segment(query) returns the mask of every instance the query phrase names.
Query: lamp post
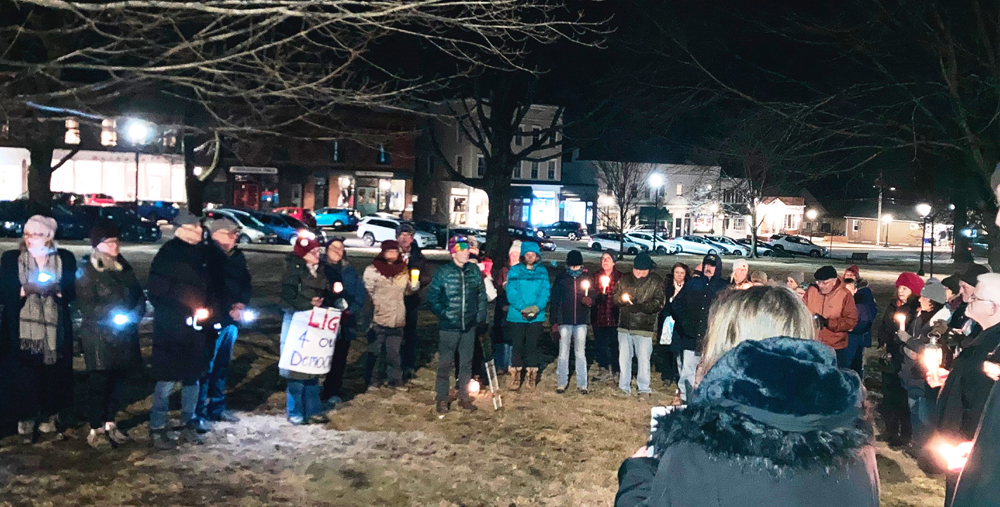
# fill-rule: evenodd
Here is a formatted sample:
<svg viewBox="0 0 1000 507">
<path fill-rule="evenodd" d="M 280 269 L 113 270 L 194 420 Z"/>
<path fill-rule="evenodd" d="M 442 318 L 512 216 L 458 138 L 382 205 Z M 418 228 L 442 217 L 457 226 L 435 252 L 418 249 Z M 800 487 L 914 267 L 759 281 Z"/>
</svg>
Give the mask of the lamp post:
<svg viewBox="0 0 1000 507">
<path fill-rule="evenodd" d="M 389 191 L 391 188 L 391 181 L 387 179 L 382 179 L 379 183 L 379 188 L 382 192 L 385 197 L 385 212 L 389 212 Z"/>
<path fill-rule="evenodd" d="M 809 240 L 811 244 L 812 236 L 815 220 L 818 214 L 815 209 L 811 209 L 806 212 L 806 218 L 810 221 L 809 230 Z"/>
<path fill-rule="evenodd" d="M 882 223 L 884 223 L 886 227 L 885 240 L 884 247 L 889 248 L 889 227 L 893 220 L 893 216 L 890 214 L 883 214 L 882 217 Z M 876 237 L 876 241 L 878 240 Z"/>
<path fill-rule="evenodd" d="M 927 216 L 931 213 L 932 209 L 930 205 L 925 203 L 921 203 L 916 206 L 916 210 L 922 219 L 921 236 L 921 242 L 920 265 L 917 274 L 920 276 L 924 276 L 924 246 L 926 235 Z"/>
<path fill-rule="evenodd" d="M 654 189 L 655 195 L 655 204 L 653 224 L 653 233 L 652 254 L 656 255 L 656 244 L 658 228 L 658 218 L 660 210 L 660 190 L 663 184 L 663 178 L 661 174 L 657 173 L 654 173 L 649 176 L 648 181 L 650 187 Z"/>
<path fill-rule="evenodd" d="M 709 210 L 712 215 L 712 221 L 710 233 L 714 235 L 715 233 L 716 216 L 719 210 L 719 207 L 717 203 L 713 203 L 709 206 Z"/>
<path fill-rule="evenodd" d="M 135 149 L 135 202 L 137 207 L 139 202 L 139 173 L 140 151 L 142 147 L 149 143 L 155 130 L 151 124 L 145 120 L 133 118 L 128 120 L 125 126 L 125 135 L 129 142 Z"/>
</svg>

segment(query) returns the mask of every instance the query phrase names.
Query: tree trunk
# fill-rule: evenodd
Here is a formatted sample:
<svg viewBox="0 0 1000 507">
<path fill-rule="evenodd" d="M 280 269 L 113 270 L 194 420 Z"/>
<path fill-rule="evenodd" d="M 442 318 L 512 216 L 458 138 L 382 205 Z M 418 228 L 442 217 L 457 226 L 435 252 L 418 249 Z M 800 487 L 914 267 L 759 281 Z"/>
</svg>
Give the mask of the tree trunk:
<svg viewBox="0 0 1000 507">
<path fill-rule="evenodd" d="M 195 149 L 197 142 L 195 136 L 189 134 L 183 137 L 183 146 L 185 169 L 185 184 L 189 211 L 196 216 L 201 216 L 204 206 L 204 190 L 210 177 L 203 181 L 193 173 L 196 165 L 196 158 Z"/>
<path fill-rule="evenodd" d="M 428 161 L 418 157 L 413 180 L 413 191 L 414 195 L 418 196 L 417 200 L 413 205 L 413 210 L 412 214 L 413 220 L 432 220 L 432 196 L 439 195 L 436 188 L 439 184 L 441 178 L 435 178 L 433 167 L 429 167 Z M 431 160 L 434 158 L 427 157 Z"/>
<path fill-rule="evenodd" d="M 967 211 L 968 211 L 967 204 L 964 199 L 958 197 L 955 201 L 953 232 L 953 252 L 952 259 L 957 263 L 967 263 L 973 261 L 969 248 L 969 239 L 961 232 L 968 226 Z"/>
<path fill-rule="evenodd" d="M 1000 272 L 1000 241 L 998 241 L 998 235 L 1000 235 L 1000 230 L 996 223 L 997 207 L 992 200 L 988 200 L 983 207 L 983 221 L 987 232 L 988 244 L 988 263 L 993 272 Z"/>
<path fill-rule="evenodd" d="M 508 228 L 509 224 L 510 189 L 509 181 L 505 181 L 501 178 L 493 178 L 486 180 L 484 189 L 488 196 L 489 214 L 487 228 L 487 240 L 484 250 L 487 257 L 494 260 L 492 275 L 497 279 L 501 269 L 505 266 L 511 244 Z M 510 176 L 511 170 L 507 169 L 506 173 Z"/>
<path fill-rule="evenodd" d="M 30 157 L 30 165 L 28 171 L 28 197 L 34 207 L 46 211 L 51 208 L 52 195 L 51 188 L 52 164 L 54 145 L 47 143 L 33 143 L 28 146 Z"/>
</svg>

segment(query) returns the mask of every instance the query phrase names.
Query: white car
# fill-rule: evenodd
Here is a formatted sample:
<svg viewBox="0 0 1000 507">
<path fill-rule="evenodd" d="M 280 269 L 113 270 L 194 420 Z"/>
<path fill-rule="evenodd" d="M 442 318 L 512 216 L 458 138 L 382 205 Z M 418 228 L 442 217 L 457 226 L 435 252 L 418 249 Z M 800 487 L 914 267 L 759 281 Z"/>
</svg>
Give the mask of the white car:
<svg viewBox="0 0 1000 507">
<path fill-rule="evenodd" d="M 750 249 L 730 238 L 725 236 L 706 236 L 707 239 L 725 248 L 724 255 L 748 256 L 750 252 Z"/>
<path fill-rule="evenodd" d="M 627 239 L 640 245 L 647 251 L 653 251 L 653 236 L 652 232 L 638 231 L 626 233 L 625 236 Z M 655 253 L 663 255 L 677 253 L 678 249 L 677 245 L 673 242 L 661 235 L 657 235 L 655 245 Z"/>
<path fill-rule="evenodd" d="M 205 217 L 210 218 L 227 218 L 239 224 L 241 228 L 237 241 L 242 244 L 254 243 L 255 244 L 274 244 L 278 243 L 279 239 L 273 230 L 245 211 L 226 208 L 217 208 L 205 212 Z"/>
<path fill-rule="evenodd" d="M 363 240 L 365 245 L 370 247 L 383 241 L 392 240 L 396 240 L 396 230 L 401 222 L 398 219 L 375 216 L 364 217 L 358 224 L 357 236 Z M 435 236 L 429 233 L 417 230 L 414 234 L 414 241 L 420 249 L 434 248 L 438 246 L 438 242 Z"/>
<path fill-rule="evenodd" d="M 588 242 L 588 248 L 595 251 L 604 251 L 608 250 L 617 251 L 622 251 L 630 255 L 635 255 L 642 251 L 647 250 L 639 244 L 625 237 L 624 244 L 621 243 L 622 236 L 618 234 L 608 233 L 599 233 L 591 236 Z"/>
<path fill-rule="evenodd" d="M 817 258 L 821 257 L 825 257 L 829 255 L 827 248 L 814 244 L 809 239 L 799 236 L 780 234 L 772 236 L 768 244 L 773 250 L 780 251 L 785 251 L 789 253 L 795 253 Z"/>
<path fill-rule="evenodd" d="M 719 254 L 723 252 L 722 247 L 715 243 L 708 240 L 704 237 L 691 235 L 672 238 L 683 253 L 702 254 Z"/>
</svg>

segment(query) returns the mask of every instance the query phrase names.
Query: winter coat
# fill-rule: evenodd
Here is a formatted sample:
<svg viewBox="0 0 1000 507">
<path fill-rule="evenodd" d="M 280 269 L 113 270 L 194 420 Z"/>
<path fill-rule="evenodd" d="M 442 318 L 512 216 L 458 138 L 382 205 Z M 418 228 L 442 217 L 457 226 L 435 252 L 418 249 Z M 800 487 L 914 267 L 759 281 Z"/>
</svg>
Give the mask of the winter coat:
<svg viewBox="0 0 1000 507">
<path fill-rule="evenodd" d="M 879 505 L 879 481 L 872 425 L 863 416 L 864 394 L 859 377 L 853 372 L 838 369 L 833 351 L 816 341 L 780 338 L 743 342 L 726 354 L 707 372 L 685 408 L 659 418 L 652 440 L 653 458 L 627 458 L 620 468 L 616 507 L 649 506 L 700 507 L 737 506 L 745 507 L 762 506 L 859 507 Z"/>
<path fill-rule="evenodd" d="M 116 260 L 119 270 L 107 265 L 96 256 L 88 255 L 82 258 L 77 281 L 77 300 L 74 306 L 80 312 L 82 319 L 77 335 L 82 347 L 87 370 L 101 370 L 122 371 L 141 365 L 141 355 L 139 341 L 139 325 L 146 312 L 146 299 L 135 273 L 129 263 L 119 254 Z M 123 325 L 116 325 L 113 320 L 117 314 L 125 314 L 129 320 Z"/>
<path fill-rule="evenodd" d="M 623 275 L 617 268 L 613 268 L 609 278 L 609 284 L 606 292 L 600 284 L 601 277 L 606 276 L 603 270 L 601 270 L 595 274 L 592 287 L 596 287 L 596 292 L 595 303 L 591 312 L 593 328 L 601 327 L 605 328 L 618 326 L 620 318 L 620 308 L 615 304 L 612 296 L 618 283 Z"/>
<path fill-rule="evenodd" d="M 509 337 L 504 337 L 504 324 L 506 321 L 507 309 L 509 302 L 507 298 L 506 285 L 507 278 L 510 268 L 505 265 L 500 271 L 495 281 L 495 286 L 497 290 L 497 297 L 494 301 L 493 326 L 491 331 L 493 343 L 510 343 Z"/>
<path fill-rule="evenodd" d="M 188 320 L 199 309 L 217 309 L 223 288 L 216 281 L 223 268 L 212 261 L 217 257 L 206 243 L 190 244 L 176 238 L 165 243 L 155 255 L 150 267 L 147 285 L 149 298 L 154 307 L 154 324 L 152 354 L 152 376 L 157 381 L 187 381 L 199 379 L 207 369 L 213 351 L 209 345 L 214 343 L 216 333 L 213 326 L 220 316 L 211 313 L 207 320 L 199 322 L 200 330 L 189 324 Z"/>
<path fill-rule="evenodd" d="M 624 274 L 615 288 L 614 301 L 619 305 L 621 313 L 620 320 L 620 327 L 628 330 L 632 333 L 651 337 L 658 327 L 657 318 L 664 305 L 663 280 L 658 274 L 651 272 L 646 276 L 638 280 L 632 273 Z M 622 298 L 625 293 L 629 294 L 632 304 L 625 303 Z"/>
<path fill-rule="evenodd" d="M 926 381 L 926 369 L 922 366 L 921 355 L 930 341 L 929 335 L 935 323 L 941 321 L 947 323 L 950 319 L 951 314 L 948 307 L 944 306 L 925 323 L 922 322 L 922 318 L 919 313 L 908 326 L 907 332 L 912 336 L 903 346 L 902 365 L 900 372 L 900 377 L 911 396 L 927 394 L 930 388 Z"/>
<path fill-rule="evenodd" d="M 384 276 L 373 264 L 365 269 L 363 276 L 364 285 L 373 303 L 374 308 L 373 323 L 383 327 L 392 328 L 403 328 L 406 323 L 406 309 L 404 297 L 412 293 L 409 273 L 405 269 L 391 278 Z"/>
<path fill-rule="evenodd" d="M 996 460 L 1000 452 L 1000 388 L 993 386 L 975 437 L 972 451 L 958 481 L 953 498 L 952 507 L 995 507 L 997 503 L 997 486 L 1000 482 L 1000 461 Z"/>
<path fill-rule="evenodd" d="M 845 286 L 841 278 L 837 278 L 835 287 L 826 295 L 822 294 L 817 285 L 812 285 L 806 290 L 805 303 L 811 313 L 827 319 L 826 325 L 817 331 L 817 337 L 820 341 L 836 350 L 845 349 L 848 344 L 848 333 L 854 329 L 858 322 L 858 312 L 854 300 L 854 296 Z"/>
<path fill-rule="evenodd" d="M 878 331 L 878 340 L 880 345 L 885 346 L 890 357 L 894 372 L 898 373 L 902 366 L 902 344 L 897 336 L 899 325 L 896 319 L 897 314 L 903 314 L 906 318 L 905 322 L 910 323 L 914 321 L 919 305 L 919 297 L 914 295 L 902 305 L 895 296 L 887 307 L 880 324 Z"/>
<path fill-rule="evenodd" d="M 467 331 L 487 322 L 487 297 L 482 275 L 478 267 L 472 263 L 466 263 L 460 267 L 453 262 L 448 262 L 437 269 L 426 295 L 428 304 L 431 310 L 439 319 L 438 329 L 445 331 Z"/>
<path fill-rule="evenodd" d="M 849 334 L 849 338 L 852 336 L 860 336 L 862 339 L 862 347 L 870 347 L 872 344 L 872 328 L 878 312 L 878 308 L 871 290 L 869 287 L 861 287 L 854 295 L 854 299 L 858 314 L 858 323 L 855 327 Z"/>
<path fill-rule="evenodd" d="M 233 305 L 240 304 L 249 306 L 252 295 L 252 279 L 244 253 L 237 246 L 227 254 L 219 249 L 222 256 L 220 261 L 223 266 L 223 290 L 220 301 L 219 315 L 223 325 L 236 324 L 229 315 Z"/>
<path fill-rule="evenodd" d="M 402 254 L 402 258 L 407 262 L 407 269 L 412 270 L 416 269 L 420 270 L 420 274 L 419 279 L 421 288 L 426 287 L 430 282 L 430 273 L 427 268 L 427 261 L 420 248 L 414 241 L 411 245 L 409 254 Z M 419 291 L 412 291 L 404 297 L 405 305 L 408 311 L 415 313 L 420 303 L 420 296 Z"/>
<path fill-rule="evenodd" d="M 365 305 L 368 294 L 361 277 L 356 270 L 345 258 L 339 264 L 324 264 L 323 269 L 327 279 L 327 284 L 330 289 L 324 302 L 324 306 L 333 307 L 336 300 L 342 298 L 347 302 L 347 309 L 342 312 L 341 323 L 341 333 L 338 338 L 350 342 L 355 336 L 354 328 L 358 318 Z M 333 287 L 339 281 L 343 288 L 341 293 L 333 293 Z"/>
<path fill-rule="evenodd" d="M 326 298 L 328 290 L 328 282 L 324 272 L 317 270 L 317 275 L 313 276 L 304 260 L 291 254 L 286 259 L 286 264 L 281 286 L 280 297 L 284 308 L 292 312 L 307 311 L 313 309 L 312 298 Z"/>
<path fill-rule="evenodd" d="M 658 326 L 654 336 L 659 337 L 662 333 L 662 329 L 664 322 L 667 317 L 672 317 L 673 299 L 683 290 L 683 286 L 679 289 L 676 288 L 674 284 L 672 274 L 671 276 L 665 277 L 663 287 L 665 300 L 665 304 L 658 317 Z M 674 350 L 672 346 L 670 350 Z"/>
<path fill-rule="evenodd" d="M 707 329 L 709 309 L 719 294 L 725 290 L 728 284 L 722 275 L 722 260 L 717 257 L 717 262 L 714 275 L 710 278 L 700 274 L 687 281 L 672 303 L 671 313 L 675 319 L 674 335 L 672 339 L 671 350 L 678 352 L 684 350 L 701 350 Z"/>
<path fill-rule="evenodd" d="M 968 441 L 973 439 L 987 400 L 995 382 L 983 372 L 983 362 L 989 360 L 998 362 L 996 350 L 1000 344 L 1000 325 L 994 325 L 980 333 L 971 343 L 966 346 L 953 361 L 951 371 L 939 395 L 932 417 L 937 432 L 952 440 Z"/>
<path fill-rule="evenodd" d="M 585 279 L 590 285 L 587 294 L 592 299 L 595 294 L 595 283 L 584 268 L 580 275 L 574 276 L 567 271 L 563 271 L 557 275 L 554 281 L 551 293 L 551 307 L 550 322 L 554 325 L 587 325 L 590 321 L 590 307 L 584 304 L 584 291 L 581 285 Z"/>
<path fill-rule="evenodd" d="M 528 269 L 524 263 L 513 266 L 509 271 L 506 289 L 509 305 L 506 321 L 515 323 L 538 322 L 545 322 L 545 308 L 549 300 L 551 284 L 549 278 L 548 272 L 545 267 L 539 264 L 535 264 L 533 269 Z M 522 310 L 533 305 L 539 309 L 533 320 L 529 321 L 522 316 Z"/>
</svg>

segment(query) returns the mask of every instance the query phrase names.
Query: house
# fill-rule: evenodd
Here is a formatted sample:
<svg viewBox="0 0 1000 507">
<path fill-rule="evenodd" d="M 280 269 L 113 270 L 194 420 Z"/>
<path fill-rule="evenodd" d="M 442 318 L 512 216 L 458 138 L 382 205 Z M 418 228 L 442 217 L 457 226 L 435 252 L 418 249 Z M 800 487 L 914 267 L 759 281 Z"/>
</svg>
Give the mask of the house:
<svg viewBox="0 0 1000 507">
<path fill-rule="evenodd" d="M 805 203 L 804 198 L 800 197 L 780 196 L 782 197 L 764 197 L 757 206 L 758 236 L 767 236 L 780 233 L 793 234 L 798 234 L 802 232 L 805 213 Z"/>
<path fill-rule="evenodd" d="M 923 229 L 924 219 L 917 210 L 915 205 L 892 202 L 883 202 L 881 224 L 877 217 L 878 203 L 874 200 L 856 203 L 845 215 L 846 233 L 849 242 L 867 244 L 901 246 L 920 246 L 924 237 L 947 238 L 951 225 L 941 221 L 927 220 L 926 234 Z"/>
</svg>

